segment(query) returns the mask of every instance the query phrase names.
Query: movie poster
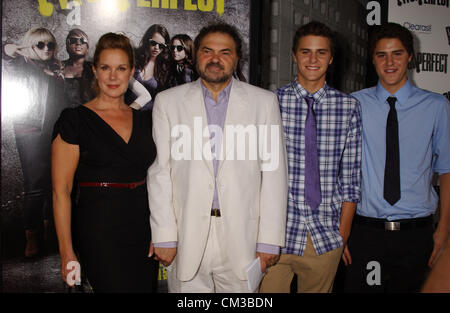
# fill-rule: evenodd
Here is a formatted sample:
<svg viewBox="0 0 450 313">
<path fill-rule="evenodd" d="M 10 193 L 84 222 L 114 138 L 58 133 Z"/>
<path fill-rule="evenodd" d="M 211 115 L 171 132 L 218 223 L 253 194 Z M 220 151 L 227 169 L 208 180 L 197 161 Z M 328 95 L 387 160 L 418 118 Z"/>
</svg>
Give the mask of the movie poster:
<svg viewBox="0 0 450 313">
<path fill-rule="evenodd" d="M 153 80 L 139 76 L 139 70 L 135 76 L 136 86 L 131 83 L 126 95 L 127 104 L 134 105 L 141 109 L 150 109 L 157 93 L 164 89 L 196 79 L 192 56 L 193 41 L 200 28 L 214 21 L 224 21 L 237 27 L 244 40 L 243 75 L 248 78 L 248 54 L 250 23 L 250 1 L 242 0 L 2 0 L 2 68 L 1 91 L 1 167 L 2 234 L 3 280 L 4 292 L 8 292 L 6 282 L 13 277 L 5 271 L 15 266 L 7 261 L 11 251 L 17 255 L 42 256 L 42 248 L 26 246 L 37 231 L 40 235 L 38 247 L 45 239 L 46 223 L 52 219 L 50 164 L 51 138 L 54 123 L 63 109 L 80 105 L 96 96 L 92 86 L 93 74 L 91 68 L 95 45 L 100 36 L 107 32 L 120 32 L 129 37 L 136 50 L 159 49 L 158 56 L 163 66 L 176 68 L 176 74 L 168 77 L 153 71 Z M 136 54 L 136 68 L 145 66 Z"/>
</svg>

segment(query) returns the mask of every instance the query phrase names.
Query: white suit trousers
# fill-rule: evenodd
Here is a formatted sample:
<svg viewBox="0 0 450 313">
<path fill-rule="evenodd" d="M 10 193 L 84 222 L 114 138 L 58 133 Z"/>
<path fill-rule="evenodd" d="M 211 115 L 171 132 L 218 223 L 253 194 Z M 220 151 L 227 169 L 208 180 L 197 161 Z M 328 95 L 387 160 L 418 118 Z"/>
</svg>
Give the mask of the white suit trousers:
<svg viewBox="0 0 450 313">
<path fill-rule="evenodd" d="M 223 243 L 226 239 L 223 231 L 222 218 L 212 216 L 211 219 L 207 242 L 203 257 L 196 275 L 189 281 L 181 281 L 176 278 L 176 263 L 177 259 L 166 269 L 167 273 L 168 289 L 169 293 L 249 293 L 248 284 L 247 280 L 240 280 L 234 273 L 231 268 L 231 263 L 225 252 Z"/>
</svg>

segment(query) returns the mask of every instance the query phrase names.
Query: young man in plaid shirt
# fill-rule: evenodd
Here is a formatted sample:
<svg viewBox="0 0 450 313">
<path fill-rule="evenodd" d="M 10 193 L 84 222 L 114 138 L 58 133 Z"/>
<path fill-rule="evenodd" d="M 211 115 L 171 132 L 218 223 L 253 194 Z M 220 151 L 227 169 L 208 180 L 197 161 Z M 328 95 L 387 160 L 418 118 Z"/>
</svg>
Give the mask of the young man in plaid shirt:
<svg viewBox="0 0 450 313">
<path fill-rule="evenodd" d="M 298 292 L 331 292 L 338 265 L 348 239 L 357 202 L 360 198 L 361 124 L 360 104 L 356 99 L 328 86 L 325 81 L 327 68 L 333 62 L 333 33 L 328 27 L 321 23 L 314 21 L 299 28 L 295 34 L 292 51 L 294 61 L 298 67 L 297 80 L 277 90 L 286 142 L 289 170 L 289 188 L 286 233 L 286 246 L 281 249 L 281 255 L 277 264 L 269 268 L 261 286 L 260 292 L 289 292 L 294 272 L 298 278 Z"/>
</svg>

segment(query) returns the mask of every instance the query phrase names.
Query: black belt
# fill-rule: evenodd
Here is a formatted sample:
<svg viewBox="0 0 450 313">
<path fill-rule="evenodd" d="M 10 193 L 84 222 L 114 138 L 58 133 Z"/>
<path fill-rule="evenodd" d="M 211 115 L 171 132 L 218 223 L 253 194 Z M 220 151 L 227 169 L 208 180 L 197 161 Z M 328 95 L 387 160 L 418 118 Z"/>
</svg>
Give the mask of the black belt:
<svg viewBox="0 0 450 313">
<path fill-rule="evenodd" d="M 362 225 L 379 229 L 383 229 L 389 231 L 409 230 L 418 228 L 422 228 L 433 224 L 433 214 L 422 218 L 406 219 L 391 221 L 384 219 L 379 219 L 361 216 L 356 214 L 353 221 L 357 224 Z"/>
<path fill-rule="evenodd" d="M 220 217 L 221 217 L 221 214 L 220 209 L 214 208 L 212 208 L 211 211 L 211 216 Z"/>
</svg>

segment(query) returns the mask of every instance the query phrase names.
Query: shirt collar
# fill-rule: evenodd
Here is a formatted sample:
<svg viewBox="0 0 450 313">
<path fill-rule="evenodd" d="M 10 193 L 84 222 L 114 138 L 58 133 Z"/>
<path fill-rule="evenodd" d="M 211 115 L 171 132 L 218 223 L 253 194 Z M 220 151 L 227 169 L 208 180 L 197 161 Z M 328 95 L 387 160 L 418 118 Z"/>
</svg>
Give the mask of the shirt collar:
<svg viewBox="0 0 450 313">
<path fill-rule="evenodd" d="M 379 80 L 378 83 L 376 87 L 376 95 L 378 99 L 381 103 L 385 103 L 387 98 L 393 96 L 397 98 L 397 102 L 399 106 L 407 106 L 408 102 L 407 100 L 408 100 L 412 92 L 413 87 L 409 79 L 408 79 L 404 86 L 401 87 L 398 91 L 393 94 L 390 94 L 381 84 Z"/>
<path fill-rule="evenodd" d="M 321 88 L 314 93 L 312 94 L 308 91 L 296 80 L 295 80 L 292 85 L 297 95 L 301 98 L 309 97 L 313 97 L 316 103 L 320 102 L 320 101 L 325 95 L 328 87 L 325 81 L 324 85 Z"/>
<path fill-rule="evenodd" d="M 218 102 L 221 102 L 222 99 L 229 99 L 229 96 L 231 89 L 233 79 L 231 79 L 227 86 L 219 93 L 218 98 Z M 212 94 L 204 85 L 201 79 L 200 80 L 200 81 L 203 93 L 204 99 L 210 98 L 214 100 L 215 103 L 215 100 L 212 95 Z"/>
</svg>

